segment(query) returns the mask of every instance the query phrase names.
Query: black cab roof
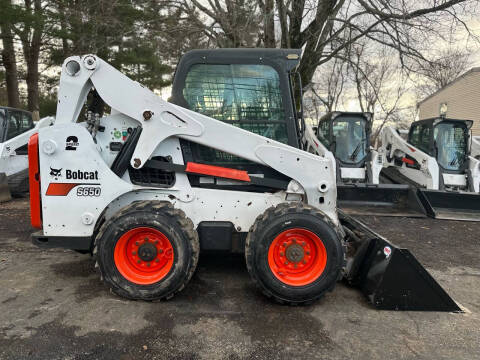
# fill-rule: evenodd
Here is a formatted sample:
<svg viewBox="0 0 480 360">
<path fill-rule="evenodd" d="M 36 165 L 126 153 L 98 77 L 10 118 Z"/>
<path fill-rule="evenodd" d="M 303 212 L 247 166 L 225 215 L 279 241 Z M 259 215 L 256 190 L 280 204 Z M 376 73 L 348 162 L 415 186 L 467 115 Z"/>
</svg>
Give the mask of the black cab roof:
<svg viewBox="0 0 480 360">
<path fill-rule="evenodd" d="M 459 119 L 448 118 L 442 117 L 433 117 L 435 118 L 431 118 L 419 120 L 412 123 L 411 126 L 412 127 L 418 124 L 426 124 L 434 126 L 441 122 L 460 123 L 464 123 L 467 127 L 469 129 L 471 128 L 473 124 L 473 120 Z"/>
</svg>

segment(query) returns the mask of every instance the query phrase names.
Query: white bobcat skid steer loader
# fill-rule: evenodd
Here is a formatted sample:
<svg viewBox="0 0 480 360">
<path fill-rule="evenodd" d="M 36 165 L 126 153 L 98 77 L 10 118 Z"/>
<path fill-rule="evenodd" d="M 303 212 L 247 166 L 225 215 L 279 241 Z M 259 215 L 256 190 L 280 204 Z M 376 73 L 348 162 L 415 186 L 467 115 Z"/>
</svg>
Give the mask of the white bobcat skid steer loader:
<svg viewBox="0 0 480 360">
<path fill-rule="evenodd" d="M 38 131 L 39 128 L 51 125 L 54 119 L 50 117 L 42 119 L 35 124 L 32 119 L 31 113 L 23 110 L 7 107 L 0 107 L 0 192 L 0 201 L 5 201 L 9 200 L 11 195 L 18 196 L 28 192 L 28 169 L 27 146 L 28 141 L 32 134 Z"/>
<path fill-rule="evenodd" d="M 340 208 L 350 214 L 366 214 L 384 216 L 406 216 L 421 217 L 425 216 L 425 212 L 414 188 L 408 185 L 398 184 L 380 184 L 379 176 L 383 166 L 383 157 L 375 150 L 371 146 L 370 142 L 373 118 L 373 113 L 349 112 L 340 112 L 336 111 L 327 114 L 320 119 L 316 132 L 308 125 L 303 139 L 304 149 L 320 155 L 328 150 L 335 155 L 337 187 L 338 196 L 337 200 Z"/>
<path fill-rule="evenodd" d="M 361 288 L 375 306 L 382 309 L 461 311 L 456 304 L 407 250 L 398 248 L 351 218 L 336 211 L 336 189 L 334 163 L 328 158 L 317 156 L 164 101 L 144 87 L 128 78 L 94 55 L 68 58 L 63 65 L 58 97 L 57 123 L 33 136 L 29 144 L 31 213 L 32 226 L 42 229 L 33 235 L 33 242 L 40 246 L 92 251 L 103 279 L 115 293 L 128 298 L 149 300 L 169 298 L 184 288 L 194 273 L 200 251 L 244 249 L 248 269 L 253 279 L 266 295 L 280 302 L 296 304 L 314 301 L 333 288 L 342 276 Z M 242 170 L 186 160 L 180 140 L 190 142 L 256 163 L 272 170 L 268 177 Z M 274 56 L 288 59 L 290 50 L 260 51 L 255 56 L 263 64 L 268 64 Z M 86 123 L 76 123 L 89 92 L 91 96 Z M 235 188 L 222 188 L 207 178 L 231 182 Z M 104 102 L 112 108 L 110 116 L 102 117 Z M 197 174 L 206 179 L 197 182 L 188 178 Z M 278 76 L 287 78 L 288 74 L 279 67 Z"/>
<path fill-rule="evenodd" d="M 415 122 L 411 125 L 407 140 L 402 139 L 393 127 L 384 128 L 381 135 L 381 146 L 378 151 L 385 156 L 385 167 L 381 174 L 391 181 L 398 183 L 407 183 L 417 187 L 419 196 L 428 214 L 434 218 L 475 221 L 480 221 L 480 161 L 470 155 L 470 128 L 473 121 L 442 118 L 435 118 Z"/>
</svg>

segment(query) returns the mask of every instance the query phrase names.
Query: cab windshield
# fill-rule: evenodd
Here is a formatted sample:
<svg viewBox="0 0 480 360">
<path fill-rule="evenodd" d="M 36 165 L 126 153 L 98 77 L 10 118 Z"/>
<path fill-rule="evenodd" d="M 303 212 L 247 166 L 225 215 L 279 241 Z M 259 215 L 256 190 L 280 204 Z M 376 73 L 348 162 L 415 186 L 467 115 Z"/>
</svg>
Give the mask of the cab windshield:
<svg viewBox="0 0 480 360">
<path fill-rule="evenodd" d="M 284 143 L 288 142 L 285 111 L 281 92 L 279 75 L 273 67 L 267 65 L 245 64 L 196 64 L 191 67 L 186 77 L 183 95 L 191 110 L 258 134 Z"/>
<path fill-rule="evenodd" d="M 335 141 L 335 155 L 341 162 L 349 164 L 356 164 L 363 160 L 366 156 L 367 152 L 366 125 L 367 125 L 366 119 L 357 117 L 341 116 L 334 119 L 333 124 L 333 138 Z"/>
<path fill-rule="evenodd" d="M 442 122 L 434 127 L 434 143 L 436 151 L 438 163 L 444 170 L 457 171 L 462 169 L 466 161 L 468 130 L 465 124 L 463 123 Z"/>
</svg>

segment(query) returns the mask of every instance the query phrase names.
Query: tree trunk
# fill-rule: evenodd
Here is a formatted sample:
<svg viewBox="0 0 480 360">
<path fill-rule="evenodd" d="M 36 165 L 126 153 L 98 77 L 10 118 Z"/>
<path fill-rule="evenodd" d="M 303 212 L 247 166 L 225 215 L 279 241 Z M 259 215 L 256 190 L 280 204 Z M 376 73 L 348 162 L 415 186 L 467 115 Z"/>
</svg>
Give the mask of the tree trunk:
<svg viewBox="0 0 480 360">
<path fill-rule="evenodd" d="M 280 25 L 281 29 L 281 48 L 290 48 L 290 39 L 288 35 L 288 27 L 287 10 L 283 0 L 276 0 L 278 14 L 279 16 Z"/>
<path fill-rule="evenodd" d="M 28 110 L 32 112 L 35 118 L 38 118 L 39 114 L 39 69 L 38 69 L 43 27 L 43 18 L 41 0 L 33 0 L 33 10 L 31 0 L 25 0 L 26 11 L 30 13 L 34 19 L 31 24 L 25 24 L 25 28 L 20 37 L 22 41 L 23 51 L 27 68 L 26 80 L 27 86 L 27 94 Z"/>
<path fill-rule="evenodd" d="M 9 20 L 4 18 L 0 23 L 0 35 L 3 45 L 3 49 L 1 54 L 6 76 L 6 86 L 8 98 L 8 106 L 16 108 L 20 107 L 18 76 L 14 46 L 13 41 L 13 35 L 11 25 L 7 21 Z M 1 1 L 2 6 L 11 6 L 11 1 Z"/>
<path fill-rule="evenodd" d="M 325 45 L 333 25 L 333 20 L 330 19 L 338 10 L 336 6 L 340 0 L 318 0 L 315 18 L 302 30 L 303 27 L 305 0 L 297 0 L 292 3 L 292 9 L 290 13 L 290 26 L 288 30 L 286 23 L 282 28 L 282 48 L 284 34 L 287 30 L 288 45 L 294 48 L 304 48 L 303 54 L 298 68 L 301 75 L 302 85 L 305 89 L 311 82 L 318 65 L 318 62 L 324 51 Z M 282 17 L 280 14 L 280 6 L 283 5 L 283 0 L 277 0 L 277 4 L 280 22 L 282 24 Z"/>
<path fill-rule="evenodd" d="M 29 55 L 30 55 L 27 59 L 26 55 L 27 72 L 26 76 L 27 90 L 27 96 L 28 110 L 32 112 L 39 112 L 39 75 L 38 66 L 39 52 L 32 51 Z"/>
<path fill-rule="evenodd" d="M 265 47 L 270 48 L 275 48 L 276 44 L 275 40 L 274 19 L 274 0 L 265 0 L 264 19 L 264 43 Z"/>
<path fill-rule="evenodd" d="M 58 2 L 58 9 L 60 18 L 61 38 L 62 42 L 63 58 L 67 58 L 70 54 L 69 52 L 69 48 L 67 38 L 67 34 L 68 30 L 67 25 L 65 9 L 65 5 L 63 1 Z"/>
</svg>

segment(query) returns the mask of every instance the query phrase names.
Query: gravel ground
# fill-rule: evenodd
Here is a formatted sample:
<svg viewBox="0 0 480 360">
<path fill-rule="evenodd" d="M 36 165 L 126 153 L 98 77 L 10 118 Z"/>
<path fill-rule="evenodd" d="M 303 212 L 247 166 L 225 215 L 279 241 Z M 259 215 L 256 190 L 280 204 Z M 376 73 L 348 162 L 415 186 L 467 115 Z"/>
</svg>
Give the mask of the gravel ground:
<svg viewBox="0 0 480 360">
<path fill-rule="evenodd" d="M 396 244 L 409 248 L 453 298 L 468 310 L 463 314 L 424 312 L 395 312 L 374 310 L 360 292 L 341 283 L 321 300 L 312 306 L 291 307 L 274 304 L 260 294 L 252 285 L 242 256 L 222 255 L 202 255 L 196 274 L 183 292 L 168 302 L 151 303 L 125 300 L 110 293 L 94 272 L 90 256 L 58 249 L 42 250 L 31 245 L 28 204 L 24 199 L 0 205 L 0 343 L 0 359 L 293 359 L 474 359 L 480 352 L 480 256 L 478 252 L 480 223 L 472 223 L 424 219 L 361 217 L 364 222 Z"/>
</svg>

